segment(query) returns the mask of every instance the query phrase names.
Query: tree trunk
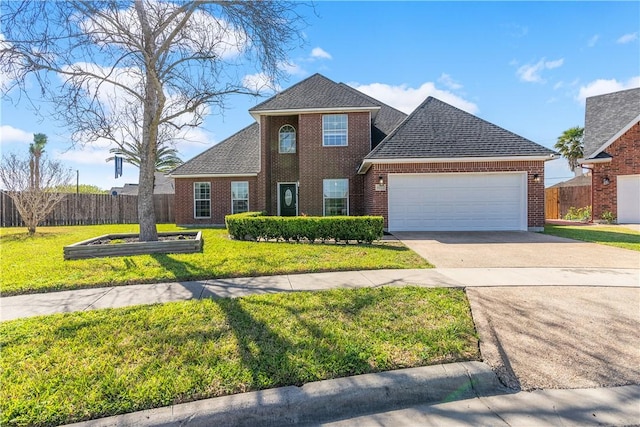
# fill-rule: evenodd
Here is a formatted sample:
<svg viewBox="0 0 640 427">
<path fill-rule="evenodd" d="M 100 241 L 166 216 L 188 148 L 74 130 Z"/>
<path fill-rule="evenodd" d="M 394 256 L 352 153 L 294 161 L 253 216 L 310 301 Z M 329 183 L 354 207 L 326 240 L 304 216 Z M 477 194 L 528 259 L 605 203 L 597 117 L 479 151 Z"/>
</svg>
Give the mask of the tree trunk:
<svg viewBox="0 0 640 427">
<path fill-rule="evenodd" d="M 157 241 L 158 237 L 156 225 L 156 219 L 153 199 L 154 177 L 154 162 L 148 161 L 143 161 L 140 167 L 138 197 L 138 215 L 140 227 L 140 232 L 139 241 Z"/>
</svg>

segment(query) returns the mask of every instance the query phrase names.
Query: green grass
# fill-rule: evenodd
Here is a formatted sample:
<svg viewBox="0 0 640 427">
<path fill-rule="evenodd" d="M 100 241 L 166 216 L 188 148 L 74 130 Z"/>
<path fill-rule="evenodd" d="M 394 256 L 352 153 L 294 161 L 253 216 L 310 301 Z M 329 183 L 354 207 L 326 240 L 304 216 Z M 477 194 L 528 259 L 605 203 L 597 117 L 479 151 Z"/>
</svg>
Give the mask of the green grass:
<svg viewBox="0 0 640 427">
<path fill-rule="evenodd" d="M 138 225 L 99 225 L 101 226 L 39 227 L 35 236 L 29 237 L 24 228 L 0 228 L 0 291 L 4 296 L 8 295 L 126 284 L 192 280 L 312 272 L 392 268 L 424 268 L 432 266 L 410 250 L 396 242 L 384 242 L 368 245 L 305 244 L 233 241 L 228 238 L 226 230 L 203 228 L 204 249 L 202 253 L 190 254 L 163 254 L 65 261 L 63 257 L 63 246 L 108 233 L 138 232 Z M 159 231 L 171 231 L 185 229 L 167 224 L 158 226 Z"/>
<path fill-rule="evenodd" d="M 273 294 L 231 299 L 203 300 L 53 315 L 0 323 L 0 343 L 2 350 L 0 381 L 0 424 L 4 426 L 50 426 L 218 396 L 359 374 L 458 361 L 479 360 L 478 342 L 465 293 L 459 289 L 432 289 L 404 287 Z"/>
<path fill-rule="evenodd" d="M 617 226 L 607 226 L 603 225 L 591 226 L 567 226 L 545 225 L 545 233 L 567 238 L 602 244 L 631 250 L 640 251 L 640 232 Z"/>
</svg>

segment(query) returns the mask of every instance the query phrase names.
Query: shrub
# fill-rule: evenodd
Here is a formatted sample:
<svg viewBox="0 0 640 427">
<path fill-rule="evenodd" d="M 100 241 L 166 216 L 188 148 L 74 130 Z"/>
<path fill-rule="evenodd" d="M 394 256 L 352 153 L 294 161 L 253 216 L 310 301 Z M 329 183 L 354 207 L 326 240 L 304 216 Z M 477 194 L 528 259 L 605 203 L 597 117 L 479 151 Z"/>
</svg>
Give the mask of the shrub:
<svg viewBox="0 0 640 427">
<path fill-rule="evenodd" d="M 616 220 L 616 218 L 614 214 L 610 211 L 604 211 L 601 215 L 601 219 L 607 223 L 607 224 L 611 224 L 615 222 Z"/>
<path fill-rule="evenodd" d="M 565 217 L 566 220 L 582 221 L 585 222 L 591 220 L 591 206 L 586 206 L 582 208 L 576 208 L 572 206 L 569 209 Z"/>
<path fill-rule="evenodd" d="M 323 241 L 332 240 L 336 242 L 344 242 L 353 241 L 370 243 L 383 236 L 383 218 L 378 216 L 344 216 L 322 217 L 304 216 L 290 217 L 268 216 L 258 212 L 246 213 L 226 216 L 225 220 L 230 236 L 235 239 L 244 240 L 272 240 L 297 241 L 306 240 L 312 243 L 319 239 Z"/>
</svg>

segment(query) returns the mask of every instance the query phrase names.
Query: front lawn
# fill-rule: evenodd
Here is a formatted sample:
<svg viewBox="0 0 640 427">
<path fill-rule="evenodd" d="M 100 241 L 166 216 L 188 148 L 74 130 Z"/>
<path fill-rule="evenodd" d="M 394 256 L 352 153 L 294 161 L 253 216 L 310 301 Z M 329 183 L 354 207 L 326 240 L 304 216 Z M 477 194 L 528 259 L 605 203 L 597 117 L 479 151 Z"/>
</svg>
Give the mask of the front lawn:
<svg viewBox="0 0 640 427">
<path fill-rule="evenodd" d="M 588 226 L 571 226 L 545 225 L 545 233 L 567 238 L 591 242 L 633 250 L 640 251 L 640 232 L 635 231 L 630 229 L 616 226 L 596 225 Z"/>
<path fill-rule="evenodd" d="M 39 227 L 35 236 L 29 238 L 25 228 L 0 228 L 0 291 L 5 296 L 16 294 L 53 291 L 101 286 L 232 277 L 254 276 L 311 272 L 393 268 L 424 268 L 432 266 L 399 242 L 380 242 L 370 245 L 300 244 L 234 241 L 228 238 L 226 230 L 203 228 L 204 252 L 194 254 L 163 254 L 65 261 L 63 257 L 63 246 L 105 234 L 139 232 L 136 224 L 59 227 Z M 165 224 L 158 227 L 159 231 L 172 231 L 184 229 L 173 225 Z"/>
<path fill-rule="evenodd" d="M 0 426 L 50 426 L 230 394 L 359 374 L 458 361 L 479 360 L 478 340 L 464 290 L 404 287 L 271 294 L 232 299 L 202 300 L 62 314 L 17 320 L 0 323 L 0 345 L 2 349 L 0 364 Z"/>
</svg>

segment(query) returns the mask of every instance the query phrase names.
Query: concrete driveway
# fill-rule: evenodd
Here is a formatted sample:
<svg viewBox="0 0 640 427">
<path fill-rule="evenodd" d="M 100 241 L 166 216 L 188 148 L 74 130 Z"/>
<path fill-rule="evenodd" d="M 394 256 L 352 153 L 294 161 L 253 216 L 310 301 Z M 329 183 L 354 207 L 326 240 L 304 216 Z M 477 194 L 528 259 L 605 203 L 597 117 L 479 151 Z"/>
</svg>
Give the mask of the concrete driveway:
<svg viewBox="0 0 640 427">
<path fill-rule="evenodd" d="M 640 252 L 534 233 L 521 232 L 414 232 L 393 234 L 402 242 L 441 269 L 443 274 L 460 272 L 469 282 L 469 273 L 481 271 L 486 273 L 481 287 L 466 287 L 479 338 L 483 361 L 492 367 L 504 384 L 514 389 L 587 388 L 640 383 Z M 548 276 L 558 274 L 559 269 L 582 273 L 586 279 L 574 286 L 531 286 L 538 281 L 542 284 L 549 282 Z M 617 275 L 622 273 L 636 275 L 637 287 L 615 287 Z M 516 270 L 529 272 L 526 281 L 514 274 L 504 275 Z"/>
<path fill-rule="evenodd" d="M 439 268 L 471 268 L 484 267 L 489 268 L 512 267 L 606 268 L 640 268 L 640 252 L 623 249 L 592 243 L 577 241 L 539 233 L 521 232 L 397 232 L 393 233 L 400 241 Z"/>
</svg>

